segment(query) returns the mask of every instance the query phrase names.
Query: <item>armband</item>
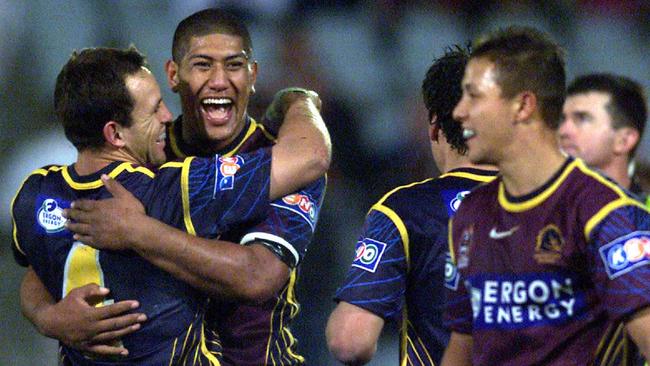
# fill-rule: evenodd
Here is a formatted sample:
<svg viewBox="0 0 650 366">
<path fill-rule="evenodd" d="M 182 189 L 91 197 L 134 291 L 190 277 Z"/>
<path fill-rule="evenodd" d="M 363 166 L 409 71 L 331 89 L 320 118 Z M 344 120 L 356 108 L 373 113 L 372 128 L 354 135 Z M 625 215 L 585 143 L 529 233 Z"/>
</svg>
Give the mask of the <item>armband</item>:
<svg viewBox="0 0 650 366">
<path fill-rule="evenodd" d="M 256 238 L 255 240 L 247 242 L 243 245 L 248 245 L 257 244 L 261 245 L 265 247 L 269 250 L 284 263 L 291 269 L 295 268 L 297 264 L 294 256 L 289 250 L 289 249 L 282 245 L 272 241 L 264 239 Z"/>
</svg>

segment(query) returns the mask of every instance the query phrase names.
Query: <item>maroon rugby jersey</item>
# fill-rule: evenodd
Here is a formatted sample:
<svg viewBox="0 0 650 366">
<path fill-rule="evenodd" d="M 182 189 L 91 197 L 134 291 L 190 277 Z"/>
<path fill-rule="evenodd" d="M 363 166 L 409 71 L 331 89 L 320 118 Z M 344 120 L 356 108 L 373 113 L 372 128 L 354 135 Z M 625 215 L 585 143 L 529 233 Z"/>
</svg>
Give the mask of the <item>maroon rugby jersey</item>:
<svg viewBox="0 0 650 366">
<path fill-rule="evenodd" d="M 298 275 L 296 268 L 303 258 L 312 239 L 325 192 L 326 178 L 321 178 L 300 191 L 273 202 L 268 216 L 263 221 L 251 222 L 237 227 L 231 226 L 220 238 L 245 245 L 254 242 L 263 241 L 271 246 L 282 249 L 290 255 L 282 259 L 291 269 L 290 279 L 282 290 L 276 296 L 261 304 L 245 304 L 219 299 L 213 299 L 207 315 L 208 331 L 211 335 L 208 340 L 210 350 L 221 359 L 223 365 L 253 366 L 268 365 L 301 365 L 306 361 L 297 351 L 297 341 L 291 333 L 290 325 L 300 309 L 294 291 Z M 234 141 L 219 152 L 225 156 L 271 146 L 274 142 L 274 137 L 260 124 L 250 117 L 246 117 L 246 126 Z M 168 129 L 166 151 L 169 159 L 198 154 L 197 150 L 182 140 L 182 115 Z"/>
<path fill-rule="evenodd" d="M 650 216 L 646 208 L 615 184 L 586 167 L 581 160 L 568 159 L 561 169 L 540 189 L 522 197 L 512 197 L 506 192 L 500 179 L 478 188 L 464 200 L 451 225 L 450 266 L 456 271 L 447 271 L 446 283 L 448 299 L 445 322 L 453 331 L 473 335 L 473 365 L 598 365 L 625 358 L 626 348 L 620 335 L 622 320 L 650 303 L 650 223 Z"/>
</svg>

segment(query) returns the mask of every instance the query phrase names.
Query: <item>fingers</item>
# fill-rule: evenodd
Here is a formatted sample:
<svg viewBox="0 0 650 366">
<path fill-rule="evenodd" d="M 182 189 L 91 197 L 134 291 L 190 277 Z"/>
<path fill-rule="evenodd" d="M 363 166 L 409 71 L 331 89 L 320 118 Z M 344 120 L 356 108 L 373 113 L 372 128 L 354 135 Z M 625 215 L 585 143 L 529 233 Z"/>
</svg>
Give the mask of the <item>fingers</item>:
<svg viewBox="0 0 650 366">
<path fill-rule="evenodd" d="M 106 188 L 113 196 L 117 198 L 131 195 L 131 193 L 124 188 L 121 184 L 104 173 L 101 178 Z"/>
<path fill-rule="evenodd" d="M 131 310 L 136 309 L 139 305 L 138 301 L 132 300 L 126 300 L 97 308 L 100 319 L 107 319 L 112 318 Z M 145 315 L 143 314 L 128 314 L 131 315 Z M 124 324 L 119 327 L 128 325 L 129 324 Z M 145 318 L 140 321 L 146 320 L 146 316 Z"/>
<path fill-rule="evenodd" d="M 128 356 L 128 350 L 121 346 L 111 346 L 103 344 L 96 344 L 94 345 L 90 345 L 83 347 L 83 351 L 89 352 L 97 355 L 110 356 Z"/>
<path fill-rule="evenodd" d="M 127 335 L 136 331 L 141 328 L 141 323 L 137 323 L 131 325 L 114 330 L 110 331 L 103 332 L 96 335 L 92 338 L 92 343 L 96 344 L 103 343 L 109 343 L 110 341 L 114 341 L 119 339 Z"/>
<path fill-rule="evenodd" d="M 78 235 L 86 236 L 90 236 L 92 233 L 92 227 L 90 224 L 82 222 L 71 221 L 67 221 L 65 224 L 66 229 L 67 229 L 73 232 Z M 75 237 L 75 240 L 80 240 L 79 238 Z"/>
<path fill-rule="evenodd" d="M 95 283 L 91 283 L 86 285 L 76 288 L 70 291 L 70 293 L 66 296 L 77 297 L 86 300 L 93 298 L 99 297 L 103 298 L 111 291 L 105 287 L 101 287 Z"/>
</svg>

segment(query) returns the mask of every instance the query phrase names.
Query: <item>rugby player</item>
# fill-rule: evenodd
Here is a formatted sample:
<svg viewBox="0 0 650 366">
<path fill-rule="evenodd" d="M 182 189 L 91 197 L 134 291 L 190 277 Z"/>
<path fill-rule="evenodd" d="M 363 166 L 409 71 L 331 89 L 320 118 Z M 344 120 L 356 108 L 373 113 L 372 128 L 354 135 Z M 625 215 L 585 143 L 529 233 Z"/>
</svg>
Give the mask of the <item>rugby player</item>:
<svg viewBox="0 0 650 366">
<path fill-rule="evenodd" d="M 298 267 L 313 236 L 325 188 L 325 177 L 297 192 L 273 203 L 266 219 L 230 227 L 217 246 L 212 241 L 187 235 L 148 218 L 139 211 L 127 209 L 135 204 L 127 194 L 116 200 L 87 202 L 76 207 L 85 211 L 70 213 L 80 224 L 69 226 L 80 233 L 85 241 L 97 247 L 134 246 L 147 247 L 146 258 L 175 276 L 212 294 L 214 299 L 208 312 L 209 328 L 219 334 L 220 341 L 213 342 L 215 353 L 223 354 L 224 362 L 237 365 L 302 364 L 305 359 L 296 352 L 296 342 L 290 331 L 291 320 L 296 316 L 299 307 L 294 292 Z M 279 101 L 270 107 L 270 131 L 247 114 L 248 103 L 257 75 L 257 64 L 253 57 L 252 41 L 244 23 L 230 13 L 219 9 L 206 9 L 191 15 L 179 23 L 174 36 L 171 59 L 166 64 L 169 85 L 180 97 L 183 113 L 168 129 L 167 158 L 192 155 L 211 156 L 216 153 L 226 156 L 272 145 L 277 124 L 287 105 L 294 101 L 309 104 L 320 99 L 309 93 L 291 90 L 279 96 Z M 302 109 L 304 118 L 320 120 L 320 114 L 316 109 Z M 326 151 L 314 145 L 313 152 L 329 163 L 330 145 Z M 113 332 L 115 328 L 102 328 L 96 323 L 87 325 L 102 333 Z M 93 313 L 93 308 L 84 308 L 84 320 Z M 129 323 L 123 320 L 118 331 L 127 331 Z M 74 333 L 82 335 L 97 333 L 77 329 Z M 118 350 L 103 348 L 110 352 Z"/>
<path fill-rule="evenodd" d="M 557 134 L 565 93 L 565 71 L 562 50 L 547 35 L 532 28 L 509 27 L 481 37 L 474 45 L 462 82 L 463 95 L 453 114 L 462 124 L 471 162 L 495 164 L 501 172 L 497 179 L 474 190 L 464 201 L 451 223 L 450 256 L 458 277 L 449 283 L 445 321 L 452 331 L 442 365 L 602 365 L 625 357 L 625 347 L 619 347 L 617 332 L 627 331 L 646 357 L 649 353 L 650 316 L 648 312 L 650 284 L 648 245 L 650 238 L 650 216 L 646 208 L 617 185 L 586 166 L 582 161 L 564 155 L 558 145 Z"/>
<path fill-rule="evenodd" d="M 452 118 L 452 112 L 462 93 L 460 86 L 468 55 L 467 51 L 458 46 L 453 46 L 431 65 L 422 84 L 423 99 L 429 114 L 428 134 L 433 156 L 441 176 L 395 188 L 371 207 L 356 245 L 356 255 L 345 280 L 334 297 L 338 304 L 330 316 L 326 331 L 329 349 L 336 359 L 345 364 L 363 364 L 369 362 L 377 349 L 377 342 L 386 321 L 400 321 L 400 365 L 438 365 L 450 334 L 442 323 L 442 314 L 444 306 L 443 288 L 448 236 L 448 218 L 454 214 L 463 198 L 477 185 L 494 179 L 495 171 L 484 170 L 470 163 L 466 156 L 467 147 L 463 139 L 461 125 Z"/>
<path fill-rule="evenodd" d="M 156 80 L 146 67 L 144 57 L 133 48 L 125 50 L 98 48 L 74 53 L 57 78 L 54 103 L 67 137 L 78 150 L 77 162 L 69 166 L 47 166 L 32 173 L 23 184 L 12 203 L 13 248 L 18 264 L 29 266 L 44 284 L 52 297 L 59 300 L 73 289 L 91 283 L 112 288 L 112 298 L 103 300 L 105 304 L 124 299 L 137 299 L 142 312 L 151 322 L 123 338 L 122 342 L 131 352 L 120 360 L 89 355 L 66 345 L 62 346 L 60 363 L 65 365 L 110 364 L 221 364 L 207 348 L 203 322 L 207 297 L 130 251 L 99 251 L 82 244 L 67 230 L 62 211 L 78 198 L 103 198 L 109 195 L 100 177 L 110 176 L 118 180 L 142 201 L 149 214 L 178 228 L 183 228 L 195 235 L 216 236 L 233 224 L 266 216 L 269 198 L 278 198 L 320 177 L 326 169 L 321 156 L 312 153 L 313 146 L 322 146 L 326 151 L 330 139 L 323 135 L 323 127 L 304 123 L 302 108 L 289 107 L 277 144 L 270 149 L 261 149 L 253 153 L 227 157 L 216 155 L 210 158 L 188 158 L 163 165 L 157 173 L 142 166 L 149 164 L 159 164 L 165 160 L 165 129 L 173 117 L 164 103 Z M 131 248 L 141 254 L 142 248 Z M 307 141 L 309 147 L 298 143 Z"/>
</svg>

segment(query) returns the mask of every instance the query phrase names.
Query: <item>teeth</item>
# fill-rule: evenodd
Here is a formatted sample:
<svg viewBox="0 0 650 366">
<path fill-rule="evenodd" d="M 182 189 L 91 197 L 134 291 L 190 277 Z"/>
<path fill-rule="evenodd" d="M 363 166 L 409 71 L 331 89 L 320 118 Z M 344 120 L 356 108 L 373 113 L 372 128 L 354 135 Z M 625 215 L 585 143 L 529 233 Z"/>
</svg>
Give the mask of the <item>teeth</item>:
<svg viewBox="0 0 650 366">
<path fill-rule="evenodd" d="M 166 131 L 163 131 L 159 136 L 158 140 L 157 141 L 157 142 L 161 142 L 166 140 Z"/>
<path fill-rule="evenodd" d="M 232 102 L 233 101 L 229 98 L 207 98 L 202 101 L 203 104 L 220 105 L 231 104 Z"/>
<path fill-rule="evenodd" d="M 463 129 L 463 137 L 464 139 L 468 139 L 474 136 L 476 132 L 470 129 Z"/>
</svg>

